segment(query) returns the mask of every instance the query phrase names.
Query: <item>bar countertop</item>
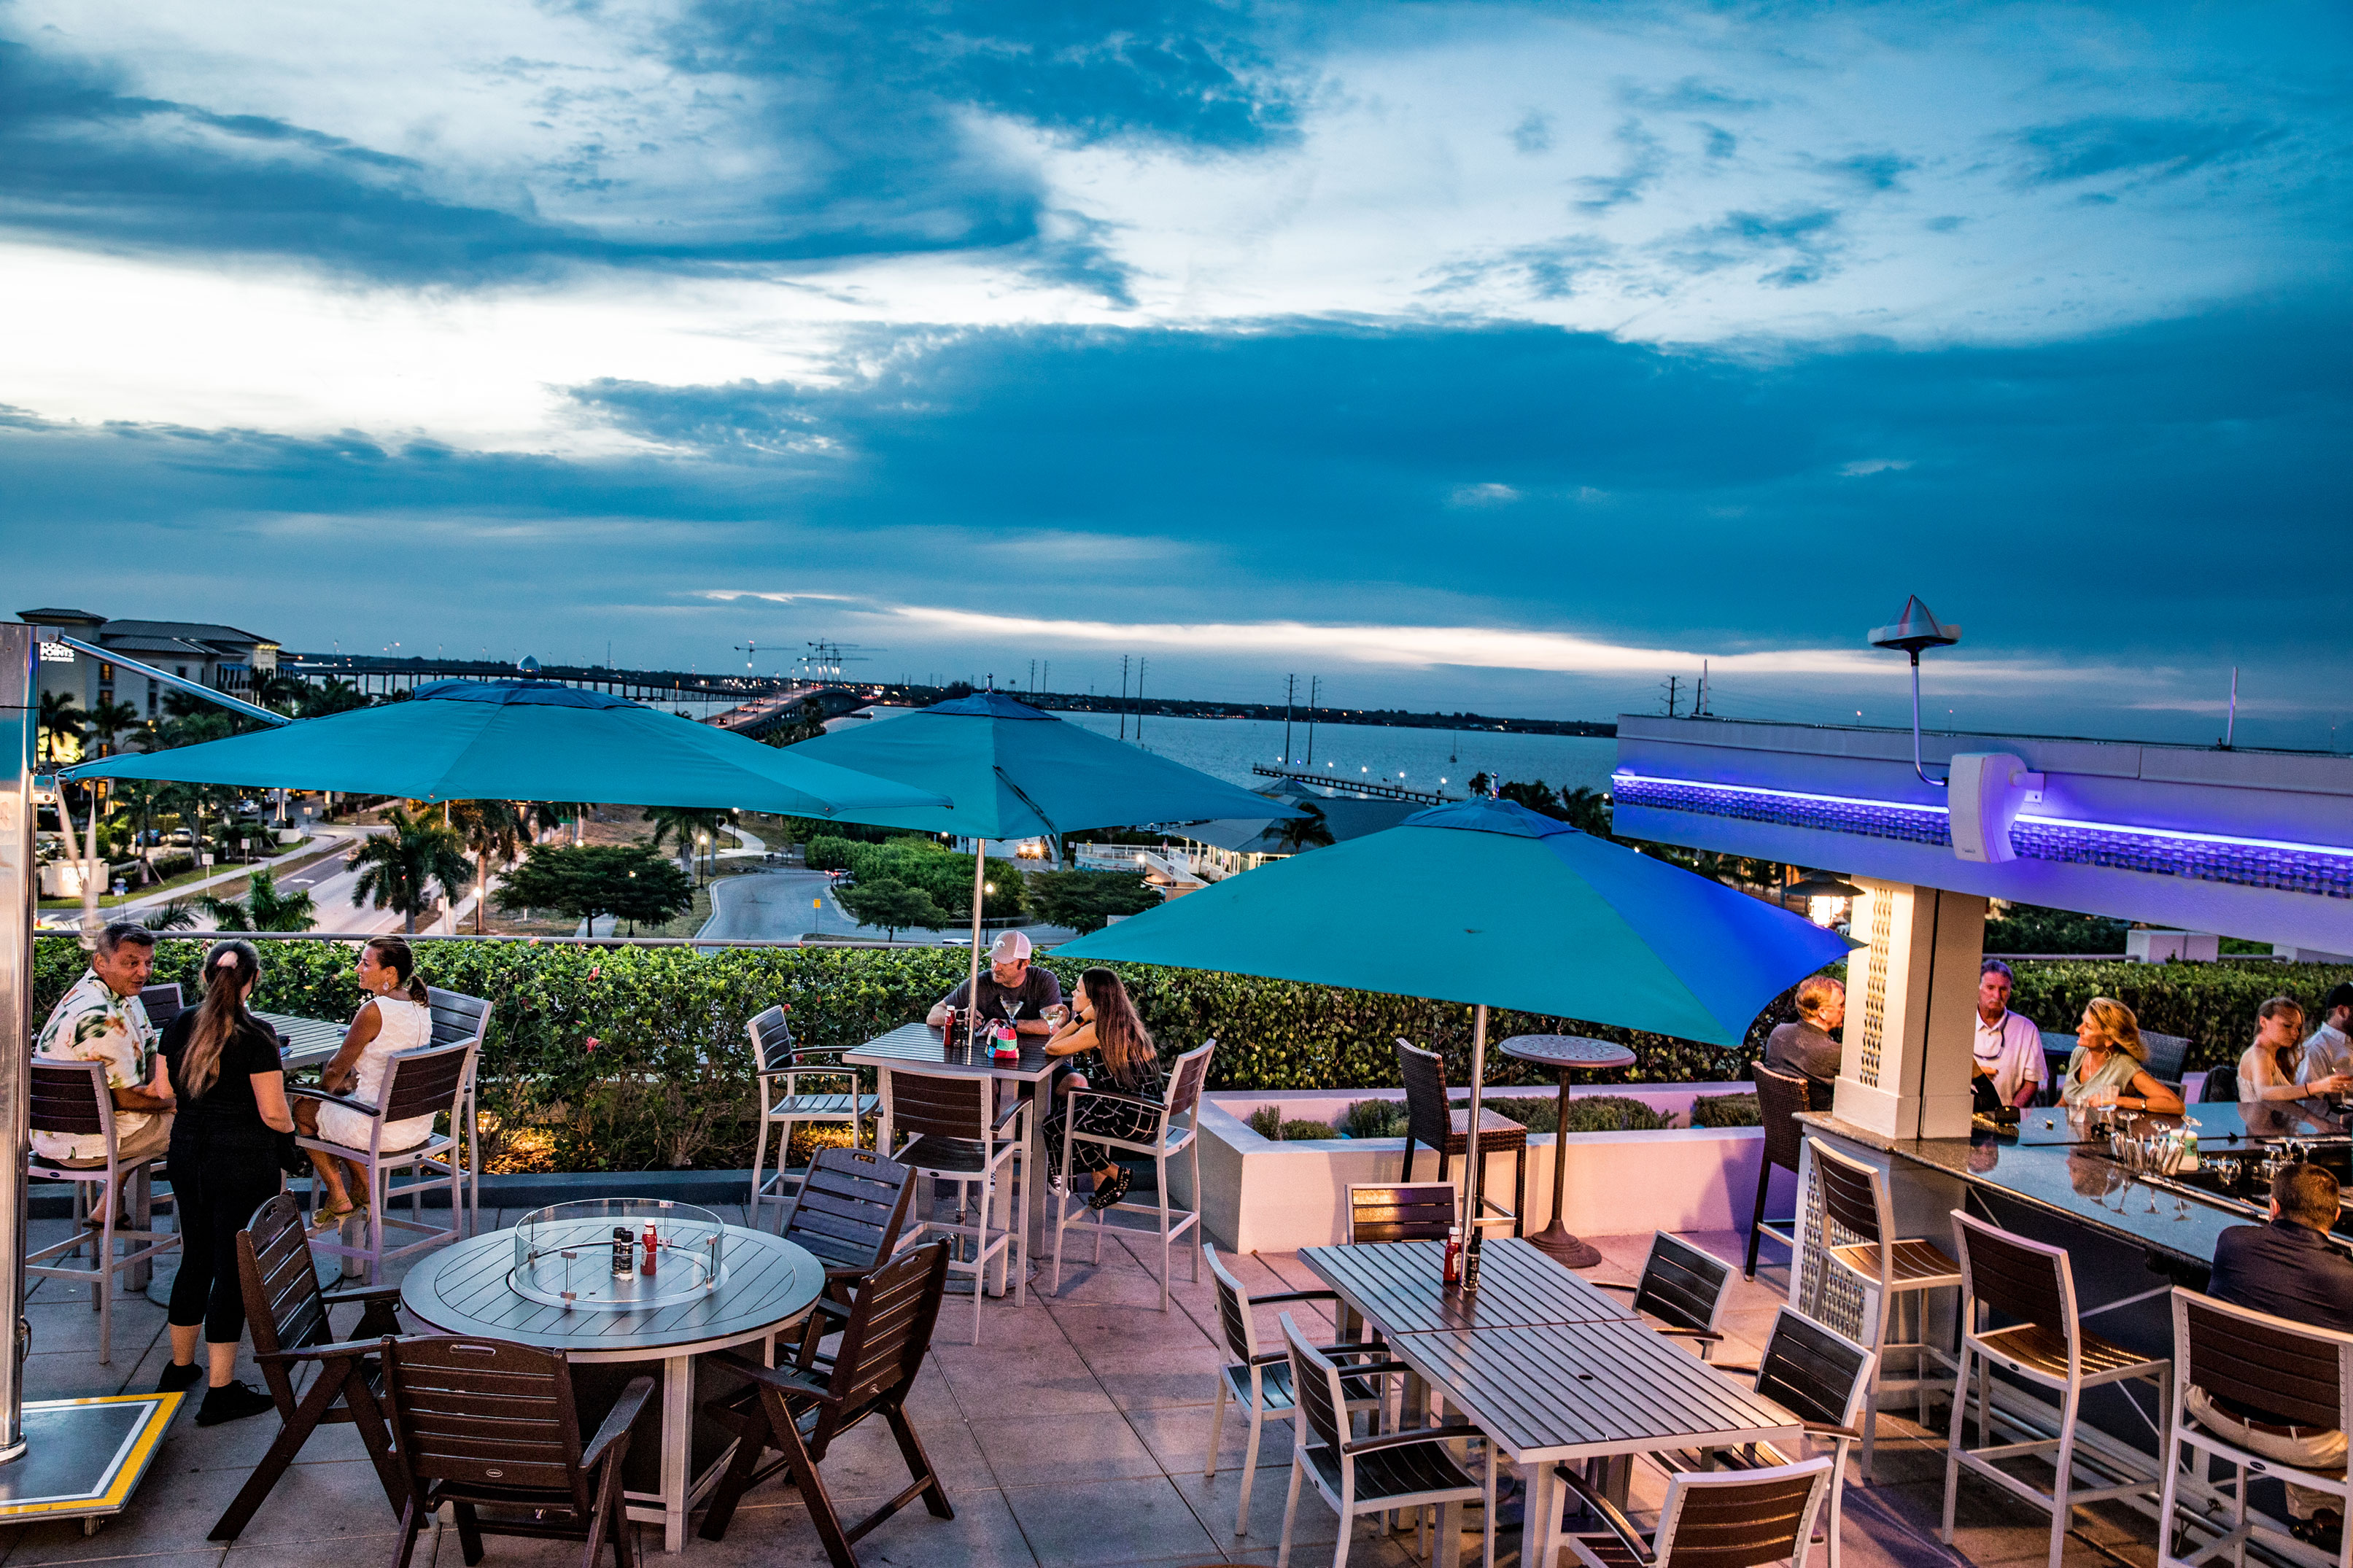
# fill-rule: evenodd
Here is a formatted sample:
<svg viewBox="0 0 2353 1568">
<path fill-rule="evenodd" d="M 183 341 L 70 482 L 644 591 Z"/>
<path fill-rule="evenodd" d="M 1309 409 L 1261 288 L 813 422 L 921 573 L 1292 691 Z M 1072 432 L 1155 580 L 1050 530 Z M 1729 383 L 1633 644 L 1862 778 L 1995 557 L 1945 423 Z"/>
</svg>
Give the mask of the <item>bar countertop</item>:
<svg viewBox="0 0 2353 1568">
<path fill-rule="evenodd" d="M 1873 1132 L 1826 1113 L 1802 1114 L 1799 1121 L 1839 1139 L 1947 1173 L 1973 1185 L 1997 1192 L 2131 1244 L 2202 1266 L 2211 1266 L 2219 1233 L 2232 1226 L 2264 1223 L 2265 1184 L 2253 1180 L 2240 1184 L 2241 1202 L 2199 1189 L 2197 1178 L 2151 1179 L 2128 1185 L 2124 1167 L 2110 1156 L 2105 1140 L 2091 1141 L 2063 1108 L 2024 1110 L 2016 1134 L 1978 1132 L 1964 1138 L 1902 1140 Z M 2215 1161 L 2232 1158 L 2253 1162 L 2292 1140 L 2320 1143 L 2313 1157 L 2345 1181 L 2348 1149 L 2347 1123 L 2295 1106 L 2192 1105 L 2186 1119 L 2196 1125 L 2205 1181 L 2213 1182 Z M 2344 1211 L 2330 1239 L 2353 1253 L 2353 1211 Z M 2129 1117 L 2130 1124 L 2146 1131 L 2178 1125 L 2183 1117 Z"/>
</svg>

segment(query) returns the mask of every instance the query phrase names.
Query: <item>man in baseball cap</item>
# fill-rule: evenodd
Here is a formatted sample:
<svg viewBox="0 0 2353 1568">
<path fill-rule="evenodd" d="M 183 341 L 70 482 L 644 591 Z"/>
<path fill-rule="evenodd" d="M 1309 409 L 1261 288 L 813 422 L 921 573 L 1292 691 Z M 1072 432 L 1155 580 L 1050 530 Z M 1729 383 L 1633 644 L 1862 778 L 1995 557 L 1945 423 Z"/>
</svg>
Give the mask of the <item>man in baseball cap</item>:
<svg viewBox="0 0 2353 1568">
<path fill-rule="evenodd" d="M 1032 944 L 1027 934 L 1009 929 L 1000 933 L 990 949 L 988 968 L 979 976 L 978 1011 L 984 1019 L 993 1021 L 1011 1016 L 1018 1033 L 1044 1036 L 1053 1031 L 1046 1016 L 1047 1010 L 1061 1005 L 1062 996 L 1055 975 L 1032 964 Z M 946 1028 L 963 1010 L 973 1005 L 968 979 L 931 1008 L 925 1021 L 935 1028 Z"/>
</svg>

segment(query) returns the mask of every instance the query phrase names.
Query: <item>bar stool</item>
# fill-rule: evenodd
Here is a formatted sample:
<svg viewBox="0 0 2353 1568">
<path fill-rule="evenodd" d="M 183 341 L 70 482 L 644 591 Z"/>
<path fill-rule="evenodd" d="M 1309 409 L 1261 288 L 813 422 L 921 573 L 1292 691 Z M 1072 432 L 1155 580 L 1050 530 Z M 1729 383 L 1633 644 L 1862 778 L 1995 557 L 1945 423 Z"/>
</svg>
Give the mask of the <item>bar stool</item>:
<svg viewBox="0 0 2353 1568">
<path fill-rule="evenodd" d="M 1451 1109 L 1441 1058 L 1399 1038 L 1396 1042 L 1401 1075 L 1406 1090 L 1408 1124 L 1400 1181 L 1411 1183 L 1417 1143 L 1430 1147 L 1439 1156 L 1439 1180 L 1447 1181 L 1451 1159 L 1468 1155 L 1469 1111 Z M 1514 1236 L 1522 1234 L 1528 1139 L 1526 1127 L 1482 1107 L 1479 1130 L 1480 1159 L 1506 1152 L 1514 1154 L 1514 1200 L 1509 1210 L 1487 1197 L 1482 1185 L 1480 1214 L 1470 1216 L 1469 1224 L 1481 1226 L 1508 1225 Z"/>
<path fill-rule="evenodd" d="M 973 1344 L 979 1344 L 987 1272 L 1001 1254 L 1012 1280 L 1017 1307 L 1026 1305 L 1026 1201 L 1017 1196 L 1017 1184 L 1032 1179 L 1024 1156 L 1031 1100 L 1014 1098 L 1000 1113 L 994 1105 L 996 1081 L 988 1078 L 892 1068 L 881 1073 L 881 1115 L 878 1136 L 878 1151 L 924 1178 L 947 1179 L 959 1184 L 959 1204 L 967 1184 L 978 1186 L 978 1204 L 970 1224 L 924 1219 L 902 1234 L 899 1245 L 903 1251 L 934 1234 L 946 1238 L 951 1248 L 948 1269 L 973 1277 Z M 990 1223 L 1002 1190 L 1003 1225 Z"/>
<path fill-rule="evenodd" d="M 1773 1171 L 1778 1167 L 1797 1173 L 1803 1136 L 1797 1116 L 1810 1109 L 1809 1086 L 1801 1076 L 1781 1072 L 1759 1061 L 1752 1066 L 1752 1079 L 1756 1083 L 1764 1139 L 1743 1278 L 1755 1279 L 1760 1242 L 1768 1237 L 1795 1256 L 1798 1247 L 1795 1221 L 1766 1221 L 1764 1215 Z"/>
<path fill-rule="evenodd" d="M 1927 1237 L 1891 1239 L 1894 1229 L 1888 1180 L 1882 1170 L 1835 1152 L 1819 1139 L 1807 1138 L 1825 1212 L 1824 1256 L 1828 1265 L 1847 1276 L 1866 1294 L 1862 1339 L 1877 1358 L 1865 1405 L 1860 1472 L 1867 1482 L 1872 1479 L 1879 1405 L 1883 1393 L 1915 1392 L 1919 1423 L 1926 1427 L 1931 1392 L 1951 1386 L 1957 1376 L 1956 1358 L 1926 1339 L 1926 1292 L 1962 1285 L 1960 1266 Z M 1913 1297 L 1915 1308 L 1915 1337 L 1890 1343 L 1887 1337 L 1888 1321 L 1898 1296 Z M 1909 1358 L 1911 1376 L 1894 1379 L 1886 1375 L 1889 1359 L 1899 1354 Z M 1857 1239 L 1832 1246 L 1832 1226 Z M 1931 1362 L 1957 1373 L 1955 1377 L 1930 1376 Z"/>
<path fill-rule="evenodd" d="M 1958 1479 L 1964 1467 L 2051 1512 L 2050 1568 L 2060 1568 L 2073 1508 L 2085 1503 L 2138 1495 L 2157 1496 L 2163 1482 L 2155 1467 L 2140 1477 L 2100 1449 L 2076 1449 L 2081 1399 L 2084 1388 L 2130 1380 L 2150 1381 L 2158 1390 L 2158 1431 L 2168 1430 L 2170 1362 L 2137 1354 L 2082 1329 L 2068 1255 L 2063 1249 L 2023 1238 L 1955 1209 L 1952 1215 L 1963 1278 L 1962 1328 L 1955 1407 L 1948 1437 L 1941 1540 L 1952 1542 Z M 1990 1373 L 1996 1366 L 2027 1382 L 2061 1392 L 2061 1413 L 2057 1436 L 1994 1444 Z M 2052 1453 L 2056 1477 L 2048 1494 L 1997 1467 L 1998 1458 Z M 1963 1445 L 1963 1417 L 1973 1358 L 1978 1373 L 1978 1447 Z M 2072 1484 L 2077 1468 L 2094 1468 L 2124 1479 L 2115 1483 L 2082 1489 Z M 1997 1329 L 1979 1326 L 1988 1311 L 2017 1321 Z"/>
</svg>

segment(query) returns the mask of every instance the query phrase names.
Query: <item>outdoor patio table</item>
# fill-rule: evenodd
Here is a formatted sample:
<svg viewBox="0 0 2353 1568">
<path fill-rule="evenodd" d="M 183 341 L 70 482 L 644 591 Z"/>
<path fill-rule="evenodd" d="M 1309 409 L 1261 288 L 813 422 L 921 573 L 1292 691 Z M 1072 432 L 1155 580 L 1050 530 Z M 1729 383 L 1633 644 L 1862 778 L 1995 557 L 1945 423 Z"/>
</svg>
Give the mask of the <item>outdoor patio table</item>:
<svg viewBox="0 0 2353 1568">
<path fill-rule="evenodd" d="M 663 1524 L 665 1550 L 681 1551 L 689 1507 L 702 1486 L 713 1479 L 729 1450 L 723 1430 L 709 1425 L 704 1447 L 715 1448 L 698 1475 L 692 1464 L 698 1419 L 695 1358 L 710 1352 L 756 1342 L 768 1361 L 776 1334 L 804 1318 L 824 1286 L 823 1265 L 806 1249 L 763 1230 L 725 1226 L 726 1276 L 716 1288 L 691 1302 L 629 1311 L 586 1310 L 545 1305 L 519 1294 L 508 1281 L 515 1263 L 513 1234 L 499 1230 L 459 1241 L 418 1261 L 401 1284 L 402 1310 L 418 1330 L 502 1339 L 560 1352 L 576 1369 L 598 1369 L 582 1381 L 584 1429 L 593 1430 L 606 1403 L 594 1395 L 608 1381 L 613 1394 L 638 1371 L 659 1367 L 659 1441 L 633 1443 L 626 1490 L 631 1519 Z M 648 1447 L 658 1453 L 658 1486 L 650 1490 L 628 1483 L 641 1479 L 639 1457 Z"/>
<path fill-rule="evenodd" d="M 1794 1452 L 1803 1434 L 1800 1420 L 1637 1321 L 1614 1321 L 1396 1333 L 1387 1342 L 1393 1354 L 1496 1443 L 1500 1454 L 1519 1467 L 1528 1492 L 1521 1562 L 1551 1565 L 1558 1550 L 1566 1488 L 1555 1473 L 1558 1463 L 1626 1458 L 1646 1452 L 1770 1442 Z"/>
<path fill-rule="evenodd" d="M 1570 1071 L 1629 1067 L 1635 1063 L 1635 1053 L 1623 1046 L 1588 1037 L 1549 1035 L 1511 1037 L 1497 1047 L 1506 1057 L 1556 1069 L 1557 1089 L 1551 1216 L 1546 1228 L 1527 1239 L 1557 1261 L 1570 1268 L 1591 1268 L 1602 1261 L 1599 1251 L 1567 1230 L 1562 1220 L 1565 1190 L 1567 1109 Z"/>
<path fill-rule="evenodd" d="M 1446 1289 L 1441 1283 L 1443 1242 L 1423 1241 L 1310 1247 L 1300 1251 L 1300 1259 L 1339 1295 L 1345 1306 L 1388 1334 L 1591 1321 L 1641 1321 L 1626 1304 L 1546 1257 L 1525 1238 L 1499 1237 L 1485 1244 L 1479 1288 L 1474 1293 Z"/>
<path fill-rule="evenodd" d="M 1045 1036 L 1019 1035 L 1020 1054 L 1017 1059 L 998 1063 L 987 1048 L 976 1049 L 964 1042 L 951 1043 L 946 1032 L 917 1021 L 899 1027 L 842 1054 L 842 1062 L 882 1069 L 909 1068 L 945 1075 L 988 1077 L 1012 1083 L 1032 1104 L 1021 1162 L 1025 1268 L 1042 1242 L 1045 1225 L 1044 1106 L 1040 1101 L 1044 1085 L 1052 1075 L 1055 1061 L 1044 1052 Z M 990 1295 L 1002 1295 L 1007 1288 L 1006 1250 L 990 1270 L 986 1283 Z M 997 1184 L 996 1202 L 1000 1206 L 990 1223 L 1008 1223 L 1011 1213 L 1010 1182 Z"/>
</svg>

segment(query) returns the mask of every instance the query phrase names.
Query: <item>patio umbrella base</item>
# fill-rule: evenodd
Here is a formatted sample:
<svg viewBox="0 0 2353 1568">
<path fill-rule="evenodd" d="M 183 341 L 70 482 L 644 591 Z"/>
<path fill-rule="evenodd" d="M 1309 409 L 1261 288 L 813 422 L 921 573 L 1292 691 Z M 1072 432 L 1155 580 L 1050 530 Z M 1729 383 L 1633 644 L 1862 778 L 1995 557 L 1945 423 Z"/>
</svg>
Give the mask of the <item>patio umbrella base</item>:
<svg viewBox="0 0 2353 1568">
<path fill-rule="evenodd" d="M 1529 1243 L 1565 1267 L 1575 1268 L 1589 1268 L 1604 1261 L 1602 1256 L 1597 1249 L 1567 1231 L 1555 1225 L 1525 1238 Z"/>
</svg>

